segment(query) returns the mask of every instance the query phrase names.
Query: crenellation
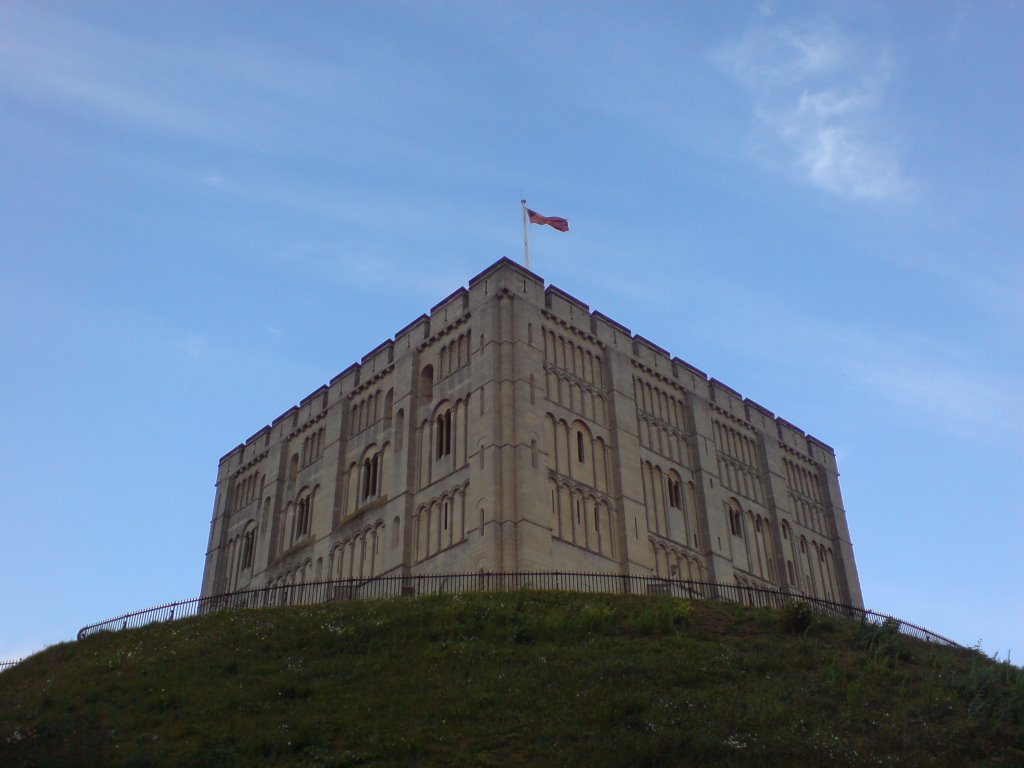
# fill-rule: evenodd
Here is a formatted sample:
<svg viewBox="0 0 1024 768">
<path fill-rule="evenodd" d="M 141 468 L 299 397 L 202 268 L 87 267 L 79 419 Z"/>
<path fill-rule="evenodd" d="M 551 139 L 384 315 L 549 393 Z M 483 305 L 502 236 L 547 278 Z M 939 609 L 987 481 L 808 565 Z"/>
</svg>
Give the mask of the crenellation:
<svg viewBox="0 0 1024 768">
<path fill-rule="evenodd" d="M 780 417 L 776 417 L 777 432 L 779 441 L 789 448 L 799 453 L 803 454 L 806 450 L 807 443 L 805 433 L 799 428 L 784 419 Z"/>
<path fill-rule="evenodd" d="M 397 332 L 394 338 L 394 345 L 396 349 L 400 350 L 399 354 L 402 354 L 412 348 L 419 345 L 421 342 L 430 337 L 430 318 L 425 314 L 423 314 Z"/>
<path fill-rule="evenodd" d="M 278 438 L 283 435 L 291 432 L 294 428 L 297 421 L 298 407 L 293 405 L 270 423 L 275 433 L 274 437 Z"/>
<path fill-rule="evenodd" d="M 361 369 L 365 375 L 373 376 L 381 370 L 391 364 L 394 358 L 394 341 L 388 338 L 364 356 L 361 360 Z"/>
<path fill-rule="evenodd" d="M 706 373 L 685 361 L 677 357 L 673 357 L 673 374 L 678 380 L 684 389 L 693 394 L 703 396 L 708 390 L 708 377 Z"/>
<path fill-rule="evenodd" d="M 553 285 L 549 285 L 545 292 L 545 305 L 550 313 L 570 326 L 589 334 L 590 328 L 590 309 L 586 304 Z"/>
<path fill-rule="evenodd" d="M 469 308 L 469 292 L 461 287 L 430 309 L 430 318 L 441 325 L 446 325 L 454 321 Z"/>
<path fill-rule="evenodd" d="M 860 592 L 831 449 L 715 379 L 507 259 L 499 260 L 329 381 L 221 458 L 202 594 L 323 579 L 370 579 L 378 575 L 490 570 L 583 570 L 681 577 L 777 587 L 858 604 Z"/>
<path fill-rule="evenodd" d="M 633 337 L 634 347 L 634 354 L 643 362 L 663 374 L 671 371 L 671 363 L 672 357 L 669 352 L 645 338 L 637 334 Z"/>
<path fill-rule="evenodd" d="M 739 393 L 716 379 L 711 378 L 708 383 L 711 402 L 735 418 L 746 422 L 746 410 L 743 396 Z"/>
<path fill-rule="evenodd" d="M 807 433 L 806 437 L 807 455 L 816 461 L 820 463 L 826 464 L 835 462 L 835 450 L 829 445 Z"/>
<path fill-rule="evenodd" d="M 757 403 L 748 398 L 744 400 L 745 408 L 745 420 L 756 428 L 760 433 L 770 434 L 772 425 L 774 424 L 775 414 Z"/>
<path fill-rule="evenodd" d="M 632 342 L 632 333 L 630 329 L 595 310 L 591 314 L 591 334 L 607 347 L 630 349 Z"/>
<path fill-rule="evenodd" d="M 245 443 L 240 443 L 221 457 L 218 465 L 229 471 L 240 465 L 240 460 L 241 456 L 244 452 L 245 447 Z"/>
</svg>

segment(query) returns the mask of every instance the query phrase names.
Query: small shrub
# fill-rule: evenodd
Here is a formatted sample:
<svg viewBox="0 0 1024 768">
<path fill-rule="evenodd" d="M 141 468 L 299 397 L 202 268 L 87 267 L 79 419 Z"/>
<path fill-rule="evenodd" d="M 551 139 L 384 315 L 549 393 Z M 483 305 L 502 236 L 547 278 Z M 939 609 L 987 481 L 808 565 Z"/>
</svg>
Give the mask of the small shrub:
<svg viewBox="0 0 1024 768">
<path fill-rule="evenodd" d="M 670 599 L 658 599 L 645 602 L 635 614 L 631 616 L 628 622 L 628 627 L 633 631 L 645 636 L 659 636 L 673 633 L 676 627 L 689 619 L 693 611 L 692 605 L 682 600 Z"/>
<path fill-rule="evenodd" d="M 813 613 L 810 607 L 807 603 L 800 601 L 791 601 L 786 604 L 782 610 L 780 618 L 782 628 L 786 633 L 802 635 L 806 633 L 813 621 Z"/>
<path fill-rule="evenodd" d="M 875 624 L 865 621 L 861 622 L 857 635 L 857 647 L 863 650 L 876 659 L 884 661 L 892 661 L 909 658 L 909 653 L 904 647 L 900 630 L 901 622 L 891 617 L 886 619 L 880 624 Z"/>
<path fill-rule="evenodd" d="M 997 721 L 1001 720 L 1017 725 L 1024 724 L 1024 670 L 1013 666 L 1008 662 L 997 662 L 986 659 L 974 663 L 965 676 L 956 687 L 960 695 L 967 703 L 969 713 L 972 717 Z"/>
</svg>

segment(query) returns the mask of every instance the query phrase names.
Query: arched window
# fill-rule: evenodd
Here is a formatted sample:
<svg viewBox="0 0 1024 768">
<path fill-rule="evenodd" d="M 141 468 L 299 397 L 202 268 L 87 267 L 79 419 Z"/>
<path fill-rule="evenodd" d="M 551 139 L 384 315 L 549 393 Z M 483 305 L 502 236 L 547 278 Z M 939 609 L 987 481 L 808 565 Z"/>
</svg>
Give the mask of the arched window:
<svg viewBox="0 0 1024 768">
<path fill-rule="evenodd" d="M 394 394 L 393 389 L 389 389 L 385 397 L 384 410 L 384 425 L 386 429 L 390 429 L 392 425 L 393 402 Z"/>
<path fill-rule="evenodd" d="M 428 364 L 421 371 L 419 379 L 419 394 L 422 399 L 429 400 L 433 398 L 433 389 L 434 369 L 432 365 Z"/>
<path fill-rule="evenodd" d="M 299 467 L 299 456 L 297 452 L 291 456 L 289 471 L 289 481 L 294 482 L 297 476 Z"/>
<path fill-rule="evenodd" d="M 679 480 L 670 476 L 668 479 L 668 489 L 669 505 L 673 508 L 682 510 L 682 501 L 681 484 Z"/>
<path fill-rule="evenodd" d="M 395 421 L 395 448 L 400 451 L 403 447 L 404 437 L 404 409 L 398 409 Z"/>
<path fill-rule="evenodd" d="M 742 516 L 740 510 L 730 504 L 727 508 L 727 512 L 729 516 L 731 534 L 741 538 L 743 537 Z"/>
<path fill-rule="evenodd" d="M 300 537 L 306 535 L 310 532 L 311 524 L 313 493 L 304 494 L 297 500 L 296 505 L 295 527 L 293 539 L 296 540 Z"/>
<path fill-rule="evenodd" d="M 379 495 L 380 481 L 380 453 L 377 452 L 364 459 L 362 470 L 362 490 L 361 497 L 364 502 Z"/>
<path fill-rule="evenodd" d="M 241 568 L 244 570 L 252 567 L 254 554 L 256 532 L 256 528 L 251 528 L 244 534 L 243 545 L 243 549 L 241 563 Z"/>
<path fill-rule="evenodd" d="M 452 409 L 448 409 L 437 416 L 435 425 L 436 441 L 436 457 L 440 458 L 451 454 L 452 442 Z"/>
</svg>

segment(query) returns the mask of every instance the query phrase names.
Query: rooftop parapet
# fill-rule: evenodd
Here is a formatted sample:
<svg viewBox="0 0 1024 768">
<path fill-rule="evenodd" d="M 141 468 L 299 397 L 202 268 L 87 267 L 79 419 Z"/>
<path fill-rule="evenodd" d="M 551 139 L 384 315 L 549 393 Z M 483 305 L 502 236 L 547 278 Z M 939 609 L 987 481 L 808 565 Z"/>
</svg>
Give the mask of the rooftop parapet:
<svg viewBox="0 0 1024 768">
<path fill-rule="evenodd" d="M 667 351 L 640 335 L 635 335 L 633 339 L 632 350 L 634 357 L 648 368 L 656 370 L 666 376 L 671 375 L 671 355 Z"/>
<path fill-rule="evenodd" d="M 685 388 L 702 395 L 707 392 L 707 382 L 708 378 L 706 373 L 685 361 L 677 357 L 672 357 L 673 369 L 673 376 L 677 378 L 683 386 Z"/>
<path fill-rule="evenodd" d="M 632 336 L 630 329 L 595 310 L 591 313 L 590 328 L 592 334 L 607 346 L 627 349 L 631 348 Z"/>
<path fill-rule="evenodd" d="M 244 444 L 246 447 L 246 460 L 250 459 L 269 445 L 272 433 L 272 429 L 270 425 L 266 425 L 259 430 L 247 439 Z"/>
<path fill-rule="evenodd" d="M 394 342 L 390 339 L 383 342 L 364 356 L 361 361 L 362 376 L 370 376 L 382 370 L 394 360 Z"/>
<path fill-rule="evenodd" d="M 468 284 L 472 304 L 479 304 L 504 288 L 515 294 L 525 293 L 535 301 L 539 301 L 539 293 L 544 289 L 544 282 L 542 278 L 509 258 L 503 257 L 470 280 Z"/>
<path fill-rule="evenodd" d="M 831 446 L 816 438 L 809 434 L 806 435 L 807 452 L 810 457 L 816 461 L 825 463 L 835 464 L 835 451 Z"/>
<path fill-rule="evenodd" d="M 361 367 L 359 363 L 354 363 L 330 380 L 329 385 L 332 391 L 338 391 L 340 397 L 346 395 L 358 386 L 360 381 L 360 373 Z"/>
<path fill-rule="evenodd" d="M 709 398 L 715 405 L 738 419 L 746 421 L 746 410 L 743 396 L 735 390 L 713 378 L 708 382 Z"/>
<path fill-rule="evenodd" d="M 297 423 L 299 410 L 298 406 L 292 406 L 272 421 L 272 439 L 276 441 L 282 438 L 293 430 Z"/>
<path fill-rule="evenodd" d="M 762 432 L 770 433 L 771 429 L 776 417 L 773 412 L 753 401 L 748 398 L 744 400 L 745 407 L 746 421 L 753 425 L 757 429 Z"/>
<path fill-rule="evenodd" d="M 806 437 L 804 432 L 798 427 L 780 417 L 776 417 L 776 423 L 777 431 L 779 440 L 785 445 L 799 452 L 804 453 L 807 449 Z"/>
<path fill-rule="evenodd" d="M 322 385 L 300 401 L 299 408 L 299 413 L 297 419 L 298 423 L 304 423 L 316 416 L 327 408 L 327 401 L 328 385 Z"/>
<path fill-rule="evenodd" d="M 407 350 L 415 347 L 430 336 L 430 318 L 425 314 L 423 314 L 396 333 L 394 339 L 394 346 L 401 350 Z"/>
<path fill-rule="evenodd" d="M 590 311 L 589 306 L 571 295 L 553 285 L 549 285 L 545 292 L 545 306 L 549 312 L 567 324 L 587 333 L 590 333 Z"/>
<path fill-rule="evenodd" d="M 465 313 L 469 305 L 469 293 L 465 288 L 461 287 L 432 307 L 430 311 L 430 316 L 435 327 L 439 330 Z"/>
<path fill-rule="evenodd" d="M 245 444 L 243 443 L 234 447 L 220 458 L 219 463 L 219 473 L 227 471 L 231 471 L 242 465 L 242 460 L 245 450 Z"/>
</svg>

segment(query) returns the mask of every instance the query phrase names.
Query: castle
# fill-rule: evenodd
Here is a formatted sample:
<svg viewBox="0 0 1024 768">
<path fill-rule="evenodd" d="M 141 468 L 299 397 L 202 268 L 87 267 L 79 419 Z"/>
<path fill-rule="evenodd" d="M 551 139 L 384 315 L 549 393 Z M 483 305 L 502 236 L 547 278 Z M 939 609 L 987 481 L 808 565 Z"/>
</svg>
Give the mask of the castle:
<svg viewBox="0 0 1024 768">
<path fill-rule="evenodd" d="M 202 595 L 286 584 L 373 576 L 489 571 L 574 571 L 645 575 L 776 588 L 863 607 L 833 449 L 740 394 L 507 259 L 502 259 L 300 402 L 220 459 Z"/>
</svg>

